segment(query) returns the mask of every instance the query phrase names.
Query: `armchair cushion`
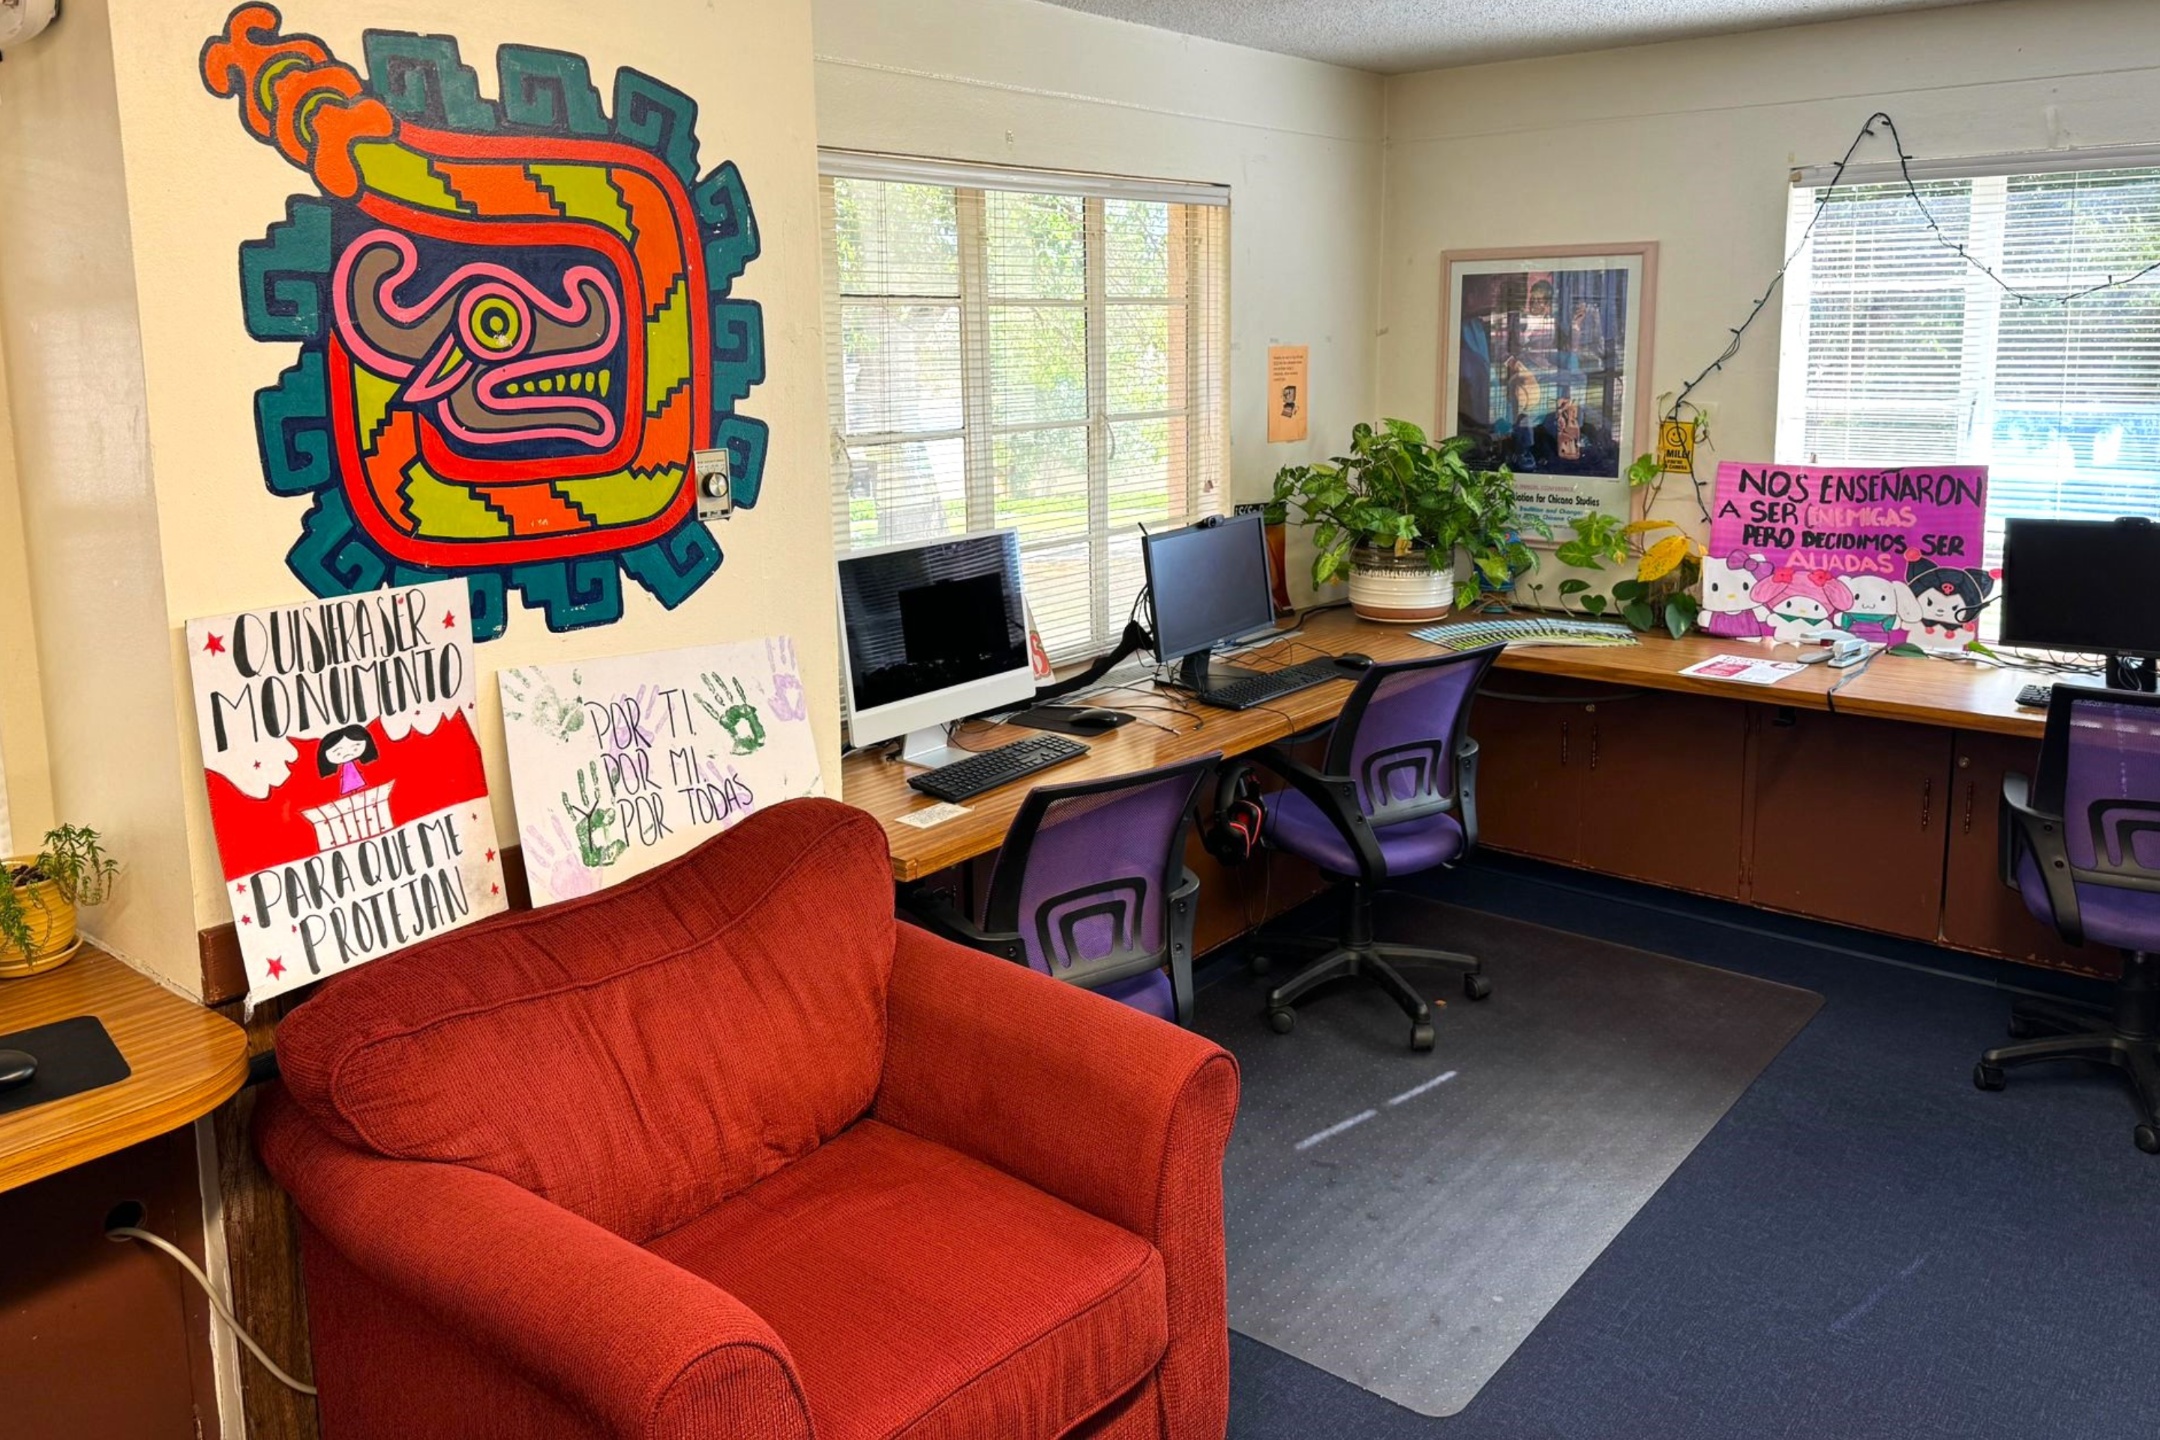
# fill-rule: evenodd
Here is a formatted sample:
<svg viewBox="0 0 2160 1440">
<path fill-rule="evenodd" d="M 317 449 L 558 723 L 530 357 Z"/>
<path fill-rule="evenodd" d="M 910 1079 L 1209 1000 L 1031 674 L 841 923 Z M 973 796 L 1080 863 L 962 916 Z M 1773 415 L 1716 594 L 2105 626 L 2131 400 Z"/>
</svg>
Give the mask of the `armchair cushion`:
<svg viewBox="0 0 2160 1440">
<path fill-rule="evenodd" d="M 486 923 L 420 945 L 333 980 L 280 1024 L 280 1064 L 294 1102 L 330 1136 L 354 1148 L 394 1158 L 459 1164 L 497 1175 L 635 1242 L 682 1224 L 836 1136 L 871 1105 L 884 1063 L 886 994 L 895 942 L 888 854 L 882 830 L 869 816 L 830 801 L 799 800 L 759 813 L 683 858 L 584 899 Z"/>
<path fill-rule="evenodd" d="M 656 1254 L 741 1300 L 780 1335 L 800 1375 L 818 1440 L 873 1440 L 904 1431 L 909 1437 L 1059 1434 L 1109 1404 L 1152 1373 L 1169 1343 L 1163 1259 L 1147 1241 L 944 1146 L 867 1119 L 819 1150 L 649 1245 Z"/>
<path fill-rule="evenodd" d="M 1267 798 L 1264 834 L 1277 847 L 1304 858 L 1333 874 L 1356 877 L 1360 873 L 1357 858 L 1341 830 L 1314 801 L 1296 790 L 1285 789 Z M 1373 829 L 1389 874 L 1412 874 L 1447 864 L 1459 857 L 1466 847 L 1463 827 L 1452 813 L 1436 813 L 1422 818 Z"/>
</svg>

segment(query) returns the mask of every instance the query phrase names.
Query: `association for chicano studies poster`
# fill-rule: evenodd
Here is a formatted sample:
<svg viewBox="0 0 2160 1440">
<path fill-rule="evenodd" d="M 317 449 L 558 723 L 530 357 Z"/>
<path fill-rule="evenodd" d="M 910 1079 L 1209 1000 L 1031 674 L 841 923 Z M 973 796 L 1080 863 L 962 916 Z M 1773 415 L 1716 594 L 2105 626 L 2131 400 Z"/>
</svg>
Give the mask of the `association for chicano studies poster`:
<svg viewBox="0 0 2160 1440">
<path fill-rule="evenodd" d="M 186 632 L 210 806 L 224 881 L 248 975 L 250 1004 L 387 954 L 505 909 L 501 865 L 475 725 L 473 649 L 464 581 L 449 580 L 189 621 Z"/>
</svg>

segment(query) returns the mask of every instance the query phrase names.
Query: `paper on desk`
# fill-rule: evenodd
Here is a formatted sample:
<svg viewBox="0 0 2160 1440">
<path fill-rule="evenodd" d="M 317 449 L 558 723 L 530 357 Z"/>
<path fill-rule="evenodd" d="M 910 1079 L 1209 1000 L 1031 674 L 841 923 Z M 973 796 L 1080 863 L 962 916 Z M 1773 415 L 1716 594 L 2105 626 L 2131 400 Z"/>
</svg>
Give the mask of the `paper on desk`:
<svg viewBox="0 0 2160 1440">
<path fill-rule="evenodd" d="M 1756 685 L 1773 685 L 1807 667 L 1796 662 L 1756 659 L 1747 657 L 1722 654 L 1682 669 L 1679 673 L 1687 676 L 1731 681 Z"/>
<path fill-rule="evenodd" d="M 895 817 L 899 823 L 920 829 L 927 829 L 970 813 L 968 807 L 949 802 L 939 802 L 921 810 L 900 815 Z"/>
</svg>

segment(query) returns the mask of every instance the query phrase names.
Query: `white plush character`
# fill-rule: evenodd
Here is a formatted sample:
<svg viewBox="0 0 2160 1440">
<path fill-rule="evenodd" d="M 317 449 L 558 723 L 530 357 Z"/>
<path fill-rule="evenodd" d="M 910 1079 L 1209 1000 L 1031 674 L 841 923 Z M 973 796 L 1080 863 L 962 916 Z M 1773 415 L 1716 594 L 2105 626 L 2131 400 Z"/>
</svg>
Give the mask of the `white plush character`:
<svg viewBox="0 0 2160 1440">
<path fill-rule="evenodd" d="M 1839 632 L 1834 618 L 1852 608 L 1853 592 L 1843 579 L 1827 573 L 1803 569 L 1779 568 L 1754 587 L 1754 599 L 1768 610 L 1774 638 L 1780 642 L 1801 643 L 1831 637 Z"/>
<path fill-rule="evenodd" d="M 1838 625 L 1858 637 L 1883 644 L 1898 644 L 1919 622 L 1919 606 L 1910 588 L 1902 582 L 1875 575 L 1858 575 L 1844 581 L 1854 597 L 1850 609 L 1838 616 Z"/>
<path fill-rule="evenodd" d="M 1734 550 L 1726 558 L 1708 557 L 1702 561 L 1702 612 L 1698 623 L 1705 632 L 1715 635 L 1739 638 L 1769 636 L 1773 630 L 1766 609 L 1756 601 L 1755 591 L 1758 584 L 1774 572 L 1765 556 Z"/>
</svg>

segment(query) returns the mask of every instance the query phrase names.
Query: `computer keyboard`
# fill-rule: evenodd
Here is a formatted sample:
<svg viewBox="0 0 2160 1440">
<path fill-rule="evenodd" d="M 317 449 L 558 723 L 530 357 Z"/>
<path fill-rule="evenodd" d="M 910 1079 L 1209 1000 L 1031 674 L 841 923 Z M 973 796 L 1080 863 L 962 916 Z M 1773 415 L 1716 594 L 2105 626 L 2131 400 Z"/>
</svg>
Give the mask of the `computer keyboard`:
<svg viewBox="0 0 2160 1440">
<path fill-rule="evenodd" d="M 1232 680 L 1212 686 L 1197 697 L 1204 703 L 1221 709 L 1244 710 L 1334 680 L 1354 678 L 1354 674 L 1337 663 L 1333 657 L 1298 663 L 1275 671 Z"/>
<path fill-rule="evenodd" d="M 908 777 L 909 787 L 939 800 L 958 803 L 1026 776 L 1087 754 L 1090 747 L 1057 734 L 1040 734 L 983 752 L 963 760 Z"/>
<path fill-rule="evenodd" d="M 2016 703 L 2019 707 L 2043 710 L 2050 708 L 2053 687 L 2048 685 L 2030 684 L 2021 688 L 2017 696 Z"/>
</svg>

